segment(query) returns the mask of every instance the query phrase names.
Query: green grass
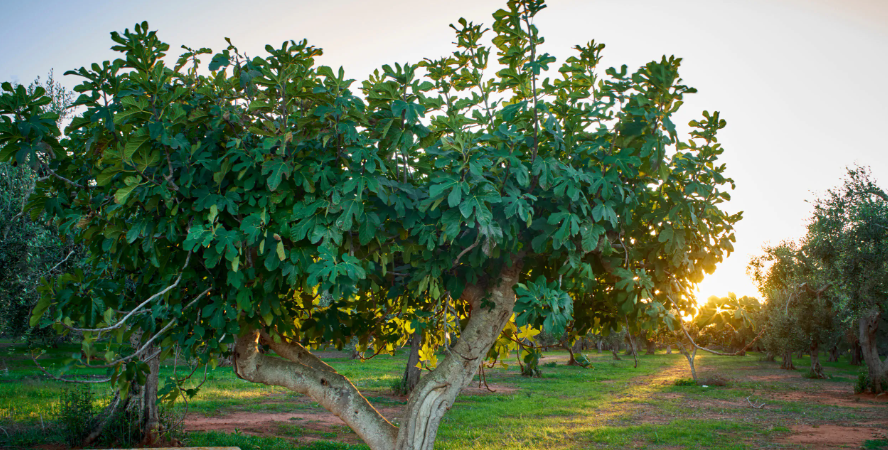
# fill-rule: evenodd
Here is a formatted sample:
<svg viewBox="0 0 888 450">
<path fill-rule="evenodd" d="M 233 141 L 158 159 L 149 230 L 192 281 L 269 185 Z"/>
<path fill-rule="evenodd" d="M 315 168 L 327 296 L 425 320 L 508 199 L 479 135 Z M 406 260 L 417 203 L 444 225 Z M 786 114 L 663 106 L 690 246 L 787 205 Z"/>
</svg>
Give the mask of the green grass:
<svg viewBox="0 0 888 450">
<path fill-rule="evenodd" d="M 847 364 L 822 362 L 831 379 L 811 380 L 801 377 L 810 365 L 808 358 L 797 360 L 798 372 L 781 371 L 778 364 L 761 361 L 759 354 L 732 358 L 703 354 L 696 358 L 701 378 L 717 374 L 728 379 L 728 386 L 703 387 L 679 382 L 691 376 L 685 360 L 678 354 L 641 356 L 638 369 L 630 358 L 614 362 L 609 354 L 590 353 L 591 369 L 565 366 L 566 353 L 548 352 L 544 356 L 561 358 L 555 364 L 545 361 L 541 378 L 519 377 L 517 365 L 486 370 L 487 379 L 499 393 L 482 395 L 461 395 L 441 423 L 436 448 L 451 450 L 474 449 L 700 448 L 715 449 L 743 449 L 782 445 L 775 442 L 790 432 L 789 426 L 798 423 L 847 423 L 888 417 L 883 405 L 860 405 L 856 408 L 776 399 L 777 394 L 847 387 L 848 394 L 859 368 Z M 0 427 L 12 431 L 15 440 L 0 434 L 0 446 L 26 446 L 55 439 L 46 429 L 58 413 L 61 383 L 45 379 L 25 356 L 22 347 L 0 348 L 10 372 L 0 375 Z M 210 371 L 206 384 L 189 403 L 189 414 L 219 417 L 233 412 L 313 414 L 325 413 L 315 401 L 282 388 L 254 384 L 237 379 L 230 367 Z M 188 433 L 185 444 L 195 446 L 237 446 L 243 449 L 364 449 L 353 432 L 343 426 L 324 427 L 308 421 L 281 422 L 255 436 L 253 431 Z M 403 408 L 406 400 L 389 395 L 388 389 L 402 374 L 406 356 L 380 356 L 364 363 L 344 358 L 327 360 L 342 374 L 348 376 L 377 408 Z M 40 360 L 56 371 L 77 346 L 64 346 Z M 110 394 L 108 386 L 93 386 L 98 407 Z M 767 409 L 751 409 L 745 397 L 768 404 Z M 171 360 L 162 365 L 161 380 L 172 374 Z M 102 370 L 75 370 L 75 374 L 104 374 Z M 882 441 L 868 441 L 867 445 L 878 447 Z M 171 412 L 181 413 L 182 403 Z"/>
</svg>

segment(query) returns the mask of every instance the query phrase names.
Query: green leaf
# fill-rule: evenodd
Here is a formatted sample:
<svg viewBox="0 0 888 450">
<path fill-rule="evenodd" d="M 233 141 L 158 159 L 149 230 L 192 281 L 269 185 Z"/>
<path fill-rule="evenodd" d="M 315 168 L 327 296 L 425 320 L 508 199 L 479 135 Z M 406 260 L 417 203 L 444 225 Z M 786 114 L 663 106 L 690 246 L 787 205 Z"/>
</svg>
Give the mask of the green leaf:
<svg viewBox="0 0 888 450">
<path fill-rule="evenodd" d="M 274 191 L 278 188 L 284 177 L 289 177 L 291 170 L 290 166 L 284 160 L 277 159 L 267 161 L 263 164 L 262 173 L 263 175 L 267 175 L 267 183 L 270 191 Z"/>
<path fill-rule="evenodd" d="M 138 185 L 133 185 L 129 186 L 126 186 L 116 191 L 114 195 L 115 202 L 119 204 L 125 204 L 126 200 L 130 194 Z"/>
<path fill-rule="evenodd" d="M 145 146 L 149 141 L 149 137 L 145 135 L 140 136 L 136 136 L 132 137 L 126 142 L 124 150 L 124 161 L 132 162 L 134 154 L 141 148 Z"/>
</svg>

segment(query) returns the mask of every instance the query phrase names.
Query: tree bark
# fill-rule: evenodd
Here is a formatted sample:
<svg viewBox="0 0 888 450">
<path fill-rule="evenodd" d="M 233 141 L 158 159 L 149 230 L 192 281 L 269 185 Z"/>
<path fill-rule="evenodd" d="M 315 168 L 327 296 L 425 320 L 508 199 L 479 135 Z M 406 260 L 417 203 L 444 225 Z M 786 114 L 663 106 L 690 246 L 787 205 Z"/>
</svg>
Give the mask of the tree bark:
<svg viewBox="0 0 888 450">
<path fill-rule="evenodd" d="M 823 368 L 819 360 L 819 343 L 816 339 L 812 341 L 810 350 L 811 360 L 811 370 L 812 374 L 818 378 L 826 378 L 826 377 L 823 371 Z"/>
<path fill-rule="evenodd" d="M 636 341 L 640 339 L 644 342 L 646 350 L 645 355 L 654 355 L 656 351 L 656 342 L 654 339 L 650 338 L 648 334 L 648 330 L 643 330 L 639 335 Z"/>
<path fill-rule="evenodd" d="M 694 362 L 697 350 L 697 348 L 692 346 L 690 352 L 680 341 L 677 346 L 681 354 L 685 356 L 689 364 L 691 372 L 692 378 L 696 384 L 698 381 Z"/>
<path fill-rule="evenodd" d="M 771 351 L 767 351 L 766 355 L 765 356 L 765 361 L 770 362 L 775 362 L 776 358 L 776 355 Z"/>
<path fill-rule="evenodd" d="M 469 284 L 461 296 L 470 305 L 471 313 L 457 343 L 451 347 L 436 369 L 421 378 L 410 395 L 402 424 L 398 428 L 385 419 L 366 399 L 349 380 L 309 352 L 296 342 L 289 342 L 260 330 L 248 330 L 240 336 L 235 348 L 235 370 L 238 377 L 254 382 L 285 387 L 309 396 L 326 409 L 339 417 L 373 450 L 432 450 L 439 425 L 445 413 L 453 404 L 460 391 L 471 382 L 481 362 L 512 315 L 515 303 L 514 285 L 518 282 L 522 264 L 520 258 L 513 257 L 511 266 L 502 268 L 489 283 Z M 260 338 L 272 348 L 281 358 L 260 354 L 256 348 Z"/>
<path fill-rule="evenodd" d="M 828 362 L 838 362 L 840 354 L 838 345 L 834 345 L 830 350 L 829 353 Z"/>
<path fill-rule="evenodd" d="M 652 340 L 648 340 L 647 342 L 646 340 L 646 355 L 654 355 L 656 351 L 656 342 Z"/>
<path fill-rule="evenodd" d="M 859 338 L 862 355 L 867 367 L 871 384 L 872 393 L 879 394 L 883 392 L 882 383 L 888 380 L 888 361 L 882 359 L 878 352 L 878 347 L 876 339 L 881 313 L 877 308 L 873 307 L 861 314 L 859 321 Z"/>
<path fill-rule="evenodd" d="M 858 340 L 857 342 L 854 342 L 850 350 L 850 364 L 856 366 L 862 365 L 862 358 L 863 360 L 862 349 Z"/>
<path fill-rule="evenodd" d="M 621 359 L 618 354 L 616 347 L 615 346 L 611 348 L 611 349 L 614 361 L 615 360 L 621 360 Z"/>
<path fill-rule="evenodd" d="M 667 345 L 666 348 L 666 354 L 672 354 L 672 350 L 671 345 Z"/>
<path fill-rule="evenodd" d="M 462 296 L 471 307 L 471 316 L 456 345 L 436 369 L 422 378 L 408 400 L 404 423 L 399 427 L 396 444 L 392 448 L 399 450 L 432 450 L 439 425 L 444 413 L 451 407 L 460 391 L 471 382 L 483 359 L 512 315 L 516 298 L 513 287 L 519 280 L 522 262 L 519 258 L 513 258 L 511 267 L 503 267 L 491 286 L 467 285 Z M 480 305 L 486 296 L 492 307 L 486 308 Z"/>
<path fill-rule="evenodd" d="M 397 434 L 397 428 L 385 419 L 358 391 L 350 381 L 295 342 L 287 342 L 278 337 L 272 337 L 258 330 L 248 330 L 240 336 L 235 347 L 234 358 L 234 367 L 236 375 L 242 379 L 267 385 L 282 386 L 310 397 L 326 409 L 339 417 L 374 450 L 391 448 Z M 258 347 L 260 336 L 282 359 L 260 353 Z"/>
<path fill-rule="evenodd" d="M 781 369 L 788 370 L 794 370 L 796 369 L 792 361 L 793 352 L 790 350 L 784 350 L 782 357 Z"/>
<path fill-rule="evenodd" d="M 575 358 L 573 346 L 570 345 L 566 343 L 562 346 L 568 351 L 569 355 L 569 359 L 567 363 L 568 366 L 574 366 L 578 365 Z"/>
<path fill-rule="evenodd" d="M 161 434 L 159 411 L 157 404 L 157 399 L 159 384 L 159 379 L 160 357 L 158 356 L 151 359 L 148 363 L 150 371 L 142 390 L 142 406 L 143 412 L 142 416 L 144 421 L 143 432 L 143 443 L 147 445 L 153 445 L 159 442 Z M 159 350 L 153 345 L 146 350 L 146 354 L 150 356 Z"/>
<path fill-rule="evenodd" d="M 402 380 L 402 385 L 404 390 L 401 394 L 410 394 L 420 380 L 421 370 L 417 365 L 419 362 L 419 351 L 422 345 L 422 334 L 418 331 L 416 331 L 411 339 L 411 345 L 406 367 Z"/>
</svg>

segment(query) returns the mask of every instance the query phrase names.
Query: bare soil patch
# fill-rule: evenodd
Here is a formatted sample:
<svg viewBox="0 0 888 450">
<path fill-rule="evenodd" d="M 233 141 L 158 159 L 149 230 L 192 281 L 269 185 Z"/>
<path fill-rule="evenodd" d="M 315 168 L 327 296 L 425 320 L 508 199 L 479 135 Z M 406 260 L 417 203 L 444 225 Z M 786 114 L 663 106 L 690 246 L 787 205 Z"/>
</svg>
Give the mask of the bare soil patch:
<svg viewBox="0 0 888 450">
<path fill-rule="evenodd" d="M 822 425 L 797 425 L 791 427 L 792 433 L 779 442 L 796 446 L 804 445 L 812 447 L 816 450 L 847 448 L 859 448 L 866 440 L 883 438 L 887 435 L 884 430 L 860 426 L 851 427 L 829 424 Z"/>
<path fill-rule="evenodd" d="M 848 385 L 841 385 L 836 389 L 822 389 L 818 391 L 801 390 L 799 391 L 786 391 L 764 396 L 776 400 L 793 402 L 814 403 L 824 405 L 846 407 L 865 408 L 888 404 L 888 396 L 875 397 L 873 394 L 854 394 L 850 392 Z"/>
<path fill-rule="evenodd" d="M 185 431 L 221 431 L 229 433 L 238 432 L 255 435 L 281 436 L 284 426 L 296 426 L 304 432 L 292 436 L 299 442 L 305 443 L 320 439 L 351 443 L 358 443 L 362 441 L 356 434 L 349 432 L 344 422 L 336 416 L 326 411 L 314 412 L 270 413 L 241 411 L 218 417 L 206 417 L 195 415 L 188 416 L 184 422 Z M 389 419 L 403 414 L 403 408 L 386 408 L 379 411 Z M 335 438 L 321 435 L 326 433 L 335 433 Z"/>
<path fill-rule="evenodd" d="M 291 401 L 280 401 L 262 402 L 266 404 L 292 403 L 294 408 L 293 412 L 273 412 L 235 411 L 224 415 L 208 417 L 198 414 L 190 414 L 185 418 L 183 425 L 186 431 L 220 431 L 229 433 L 238 432 L 255 435 L 280 436 L 287 426 L 294 426 L 304 431 L 301 435 L 293 435 L 297 442 L 305 443 L 321 439 L 349 443 L 361 443 L 360 438 L 348 429 L 347 425 L 338 417 L 328 411 L 318 408 L 305 409 L 304 404 L 311 402 L 307 397 Z M 393 395 L 389 393 L 367 392 L 368 397 L 383 400 L 372 402 L 378 411 L 390 421 L 399 422 L 404 418 L 407 397 Z M 506 395 L 515 392 L 518 388 L 496 383 L 487 383 L 494 393 L 483 386 L 471 385 L 462 390 L 461 395 Z M 336 433 L 336 438 L 330 437 L 329 433 Z"/>
</svg>

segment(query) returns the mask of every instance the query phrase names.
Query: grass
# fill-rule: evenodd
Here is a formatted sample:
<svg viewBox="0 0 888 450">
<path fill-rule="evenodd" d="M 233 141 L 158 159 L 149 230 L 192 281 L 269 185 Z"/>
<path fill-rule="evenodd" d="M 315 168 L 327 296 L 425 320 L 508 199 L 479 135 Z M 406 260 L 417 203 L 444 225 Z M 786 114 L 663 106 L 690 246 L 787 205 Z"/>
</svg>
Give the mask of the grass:
<svg viewBox="0 0 888 450">
<path fill-rule="evenodd" d="M 593 367 L 586 369 L 565 365 L 566 353 L 546 352 L 542 378 L 522 378 L 515 367 L 487 369 L 487 379 L 499 393 L 483 395 L 461 395 L 440 425 L 436 448 L 451 450 L 474 449 L 700 448 L 717 449 L 739 449 L 786 446 L 778 442 L 797 424 L 864 422 L 888 418 L 884 405 L 840 406 L 781 398 L 786 393 L 805 393 L 820 389 L 844 389 L 851 393 L 853 380 L 860 368 L 841 363 L 822 362 L 831 379 L 813 380 L 802 378 L 809 365 L 807 358 L 796 360 L 797 372 L 780 371 L 779 364 L 760 361 L 758 354 L 734 358 L 705 355 L 696 357 L 700 376 L 720 375 L 728 379 L 727 386 L 702 387 L 685 382 L 690 372 L 681 354 L 640 356 L 639 368 L 633 368 L 633 360 L 613 361 L 609 354 L 589 354 Z M 210 371 L 207 383 L 189 404 L 190 417 L 227 415 L 233 413 L 289 413 L 301 416 L 290 422 L 276 422 L 261 429 L 188 433 L 186 444 L 193 446 L 236 446 L 242 449 L 367 449 L 347 427 L 321 425 L 310 419 L 312 414 L 326 414 L 313 400 L 281 388 L 252 384 L 236 378 L 230 367 Z M 10 372 L 0 375 L 0 426 L 15 438 L 0 433 L 0 447 L 22 447 L 55 439 L 52 433 L 44 431 L 58 413 L 61 384 L 44 378 L 16 345 L 0 350 Z M 401 374 L 407 357 L 401 354 L 394 356 L 381 355 L 365 363 L 341 357 L 326 360 L 350 379 L 378 409 L 403 409 L 406 399 L 390 395 L 387 390 Z M 57 369 L 76 346 L 64 346 L 40 360 Z M 109 387 L 94 386 L 97 402 L 108 401 Z M 168 360 L 161 368 L 161 380 L 171 375 L 173 368 Z M 768 405 L 766 409 L 754 409 L 745 398 Z M 866 441 L 867 448 L 882 448 L 884 441 Z M 76 374 L 104 374 L 100 371 L 77 370 Z M 172 411 L 182 413 L 181 404 Z"/>
</svg>

